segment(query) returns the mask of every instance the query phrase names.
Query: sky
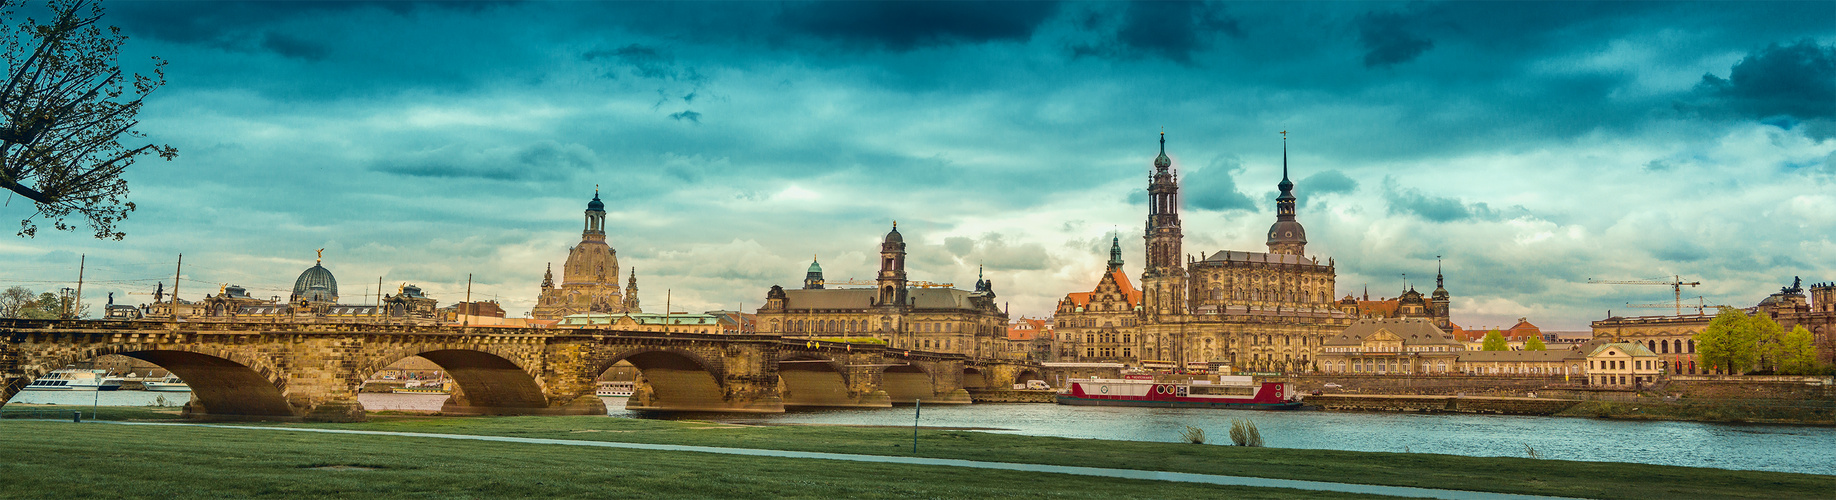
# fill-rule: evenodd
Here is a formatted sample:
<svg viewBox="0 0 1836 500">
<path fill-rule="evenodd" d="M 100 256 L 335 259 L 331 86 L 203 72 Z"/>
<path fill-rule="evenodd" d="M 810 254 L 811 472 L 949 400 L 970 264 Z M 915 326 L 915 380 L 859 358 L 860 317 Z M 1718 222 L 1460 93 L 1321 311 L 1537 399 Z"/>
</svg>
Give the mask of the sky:
<svg viewBox="0 0 1836 500">
<path fill-rule="evenodd" d="M 1578 330 L 1611 314 L 1668 314 L 1626 305 L 1671 302 L 1669 286 L 1587 284 L 1587 280 L 1685 279 L 1684 297 L 1747 308 L 1801 275 L 1807 285 L 1836 277 L 1836 2 L 1387 3 L 1361 2 L 912 3 L 108 2 L 105 20 L 129 35 L 121 59 L 126 70 L 148 72 L 150 57 L 164 58 L 167 84 L 147 99 L 138 127 L 148 141 L 178 148 L 176 160 L 142 159 L 126 175 L 137 210 L 120 226 L 124 241 L 93 240 L 88 229 L 0 239 L 0 286 L 72 287 L 83 258 L 86 303 L 146 303 L 156 282 L 171 286 L 178 254 L 185 254 L 180 294 L 193 301 L 227 283 L 283 298 L 320 248 L 346 303 L 370 303 L 377 289 L 416 283 L 444 304 L 472 298 L 499 300 L 514 317 L 533 307 L 545 266 L 564 262 L 596 186 L 608 209 L 607 232 L 623 270 L 636 269 L 645 310 L 757 309 L 770 285 L 798 286 L 813 255 L 832 281 L 872 278 L 879 240 L 895 221 L 907 240 L 910 278 L 971 287 L 981 271 L 1013 316 L 1048 317 L 1063 294 L 1095 287 L 1112 235 L 1120 235 L 1129 276 L 1140 275 L 1147 178 L 1161 131 L 1180 178 L 1185 252 L 1263 251 L 1282 166 L 1283 130 L 1310 255 L 1336 262 L 1338 293 L 1394 298 L 1408 283 L 1428 291 L 1440 258 L 1456 324 L 1507 327 L 1523 316 L 1547 330 Z M 24 219 L 30 207 L 12 196 L 0 216 Z"/>
</svg>

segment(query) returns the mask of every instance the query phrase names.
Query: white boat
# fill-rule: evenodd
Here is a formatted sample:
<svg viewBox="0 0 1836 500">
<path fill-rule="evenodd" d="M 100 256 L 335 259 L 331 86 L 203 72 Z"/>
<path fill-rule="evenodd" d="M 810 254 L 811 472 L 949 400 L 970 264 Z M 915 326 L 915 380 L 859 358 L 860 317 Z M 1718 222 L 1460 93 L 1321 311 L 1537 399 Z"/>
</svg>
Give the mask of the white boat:
<svg viewBox="0 0 1836 500">
<path fill-rule="evenodd" d="M 36 379 L 25 387 L 24 390 L 39 391 L 114 391 L 120 389 L 122 381 L 118 378 L 106 378 L 107 370 L 92 370 L 60 369 L 52 372 L 46 376 Z"/>
<path fill-rule="evenodd" d="M 403 387 L 394 388 L 391 392 L 397 394 L 451 394 L 451 380 L 440 379 L 427 381 L 411 380 L 406 382 Z"/>
<path fill-rule="evenodd" d="M 596 396 L 603 397 L 629 397 L 633 395 L 635 391 L 635 386 L 634 382 L 624 381 L 622 382 L 602 382 L 598 384 L 596 391 Z"/>
<path fill-rule="evenodd" d="M 148 391 L 163 392 L 191 392 L 191 388 L 179 378 L 175 376 L 170 376 L 158 381 L 143 381 L 144 390 Z"/>
</svg>

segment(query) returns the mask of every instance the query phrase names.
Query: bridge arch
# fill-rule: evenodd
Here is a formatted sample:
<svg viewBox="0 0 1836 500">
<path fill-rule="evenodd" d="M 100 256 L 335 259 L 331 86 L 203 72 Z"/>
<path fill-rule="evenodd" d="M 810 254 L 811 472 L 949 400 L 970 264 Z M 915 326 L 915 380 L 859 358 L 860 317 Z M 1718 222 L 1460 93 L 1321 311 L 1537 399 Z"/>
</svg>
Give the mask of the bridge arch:
<svg viewBox="0 0 1836 500">
<path fill-rule="evenodd" d="M 192 389 L 193 401 L 187 405 L 190 415 L 215 417 L 288 418 L 297 417 L 298 413 L 285 396 L 287 383 L 281 372 L 263 360 L 237 351 L 217 349 L 209 346 L 175 345 L 138 346 L 130 345 L 108 345 L 78 350 L 71 354 L 38 358 L 39 363 L 25 365 L 24 376 L 19 382 L 0 389 L 0 406 L 4 404 L 26 384 L 55 370 L 74 363 L 107 355 L 123 355 L 152 363 L 183 379 Z"/>
<path fill-rule="evenodd" d="M 922 399 L 932 399 L 936 397 L 934 376 L 920 364 L 913 363 L 886 367 L 881 371 L 881 387 L 893 403 L 910 403 Z"/>
<path fill-rule="evenodd" d="M 964 366 L 961 385 L 965 389 L 986 389 L 991 385 L 990 378 L 980 369 L 974 367 Z"/>
<path fill-rule="evenodd" d="M 517 361 L 522 356 L 496 348 L 468 345 L 434 345 L 409 345 L 383 351 L 369 357 L 365 366 L 353 376 L 353 386 L 360 388 L 364 378 L 384 369 L 391 364 L 409 357 L 418 356 L 436 364 L 452 378 L 457 388 L 442 407 L 441 413 L 464 414 L 518 414 L 546 410 L 550 405 L 540 384 L 530 370 Z"/>
<path fill-rule="evenodd" d="M 777 367 L 780 395 L 785 406 L 858 406 L 858 398 L 850 395 L 848 374 L 845 365 L 835 360 L 812 353 L 793 353 L 780 360 Z"/>
<path fill-rule="evenodd" d="M 617 353 L 600 362 L 594 369 L 595 374 L 603 373 L 622 360 L 638 369 L 638 384 L 626 407 L 639 410 L 704 411 L 720 411 L 729 409 L 729 398 L 724 384 L 722 367 L 691 351 L 673 348 L 641 347 Z"/>
</svg>

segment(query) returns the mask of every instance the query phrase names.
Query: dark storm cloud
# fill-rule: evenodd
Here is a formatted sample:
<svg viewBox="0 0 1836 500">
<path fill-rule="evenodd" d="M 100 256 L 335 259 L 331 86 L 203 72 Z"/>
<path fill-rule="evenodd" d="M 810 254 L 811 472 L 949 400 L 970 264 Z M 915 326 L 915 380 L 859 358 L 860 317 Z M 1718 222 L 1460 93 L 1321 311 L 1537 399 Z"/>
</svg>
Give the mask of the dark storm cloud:
<svg viewBox="0 0 1836 500">
<path fill-rule="evenodd" d="M 1214 160 L 1205 168 L 1189 174 L 1182 181 L 1185 200 L 1197 208 L 1217 211 L 1240 210 L 1255 211 L 1256 203 L 1241 192 L 1235 184 L 1235 173 L 1243 170 L 1240 160 L 1232 155 Z"/>
<path fill-rule="evenodd" d="M 1386 177 L 1383 184 L 1384 197 L 1388 205 L 1389 213 L 1414 215 L 1433 222 L 1452 222 L 1472 219 L 1495 220 L 1499 218 L 1499 214 L 1484 202 L 1469 204 L 1464 203 L 1458 198 L 1430 195 L 1417 188 L 1399 186 L 1393 178 Z"/>
<path fill-rule="evenodd" d="M 263 48 L 285 57 L 314 61 L 324 60 L 329 52 L 328 47 L 319 43 L 278 33 L 267 33 L 261 44 Z"/>
<path fill-rule="evenodd" d="M 1355 191 L 1358 185 L 1356 181 L 1341 171 L 1335 169 L 1323 171 L 1309 176 L 1299 181 L 1296 189 L 1304 189 L 1309 192 L 1316 194 L 1350 193 Z"/>
<path fill-rule="evenodd" d="M 791 29 L 820 38 L 856 43 L 899 51 L 929 46 L 996 41 L 1023 41 L 1029 39 L 1038 26 L 1059 10 L 1057 2 L 966 2 L 883 1 L 879 2 L 811 2 L 786 5 L 779 18 Z"/>
<path fill-rule="evenodd" d="M 1180 62 L 1190 62 L 1193 53 L 1206 48 L 1217 34 L 1239 36 L 1243 34 L 1238 20 L 1225 13 L 1221 5 L 1205 2 L 1168 1 L 1164 2 L 1133 2 L 1129 4 L 1124 23 L 1116 32 L 1117 43 L 1126 48 Z"/>
<path fill-rule="evenodd" d="M 1772 44 L 1765 48 L 1751 52 L 1732 67 L 1727 78 L 1705 73 L 1695 89 L 1698 93 L 1708 97 L 1710 102 L 1740 115 L 1755 117 L 1767 117 L 1775 115 L 1788 115 L 1800 118 L 1836 118 L 1836 46 L 1824 47 L 1806 38 L 1791 45 Z"/>
<path fill-rule="evenodd" d="M 700 118 L 703 114 L 690 110 L 686 110 L 668 115 L 669 118 L 679 121 L 686 121 L 696 123 L 700 123 Z"/>
<path fill-rule="evenodd" d="M 592 150 L 579 144 L 563 144 L 552 141 L 544 141 L 522 147 L 481 150 L 469 150 L 457 145 L 396 155 L 371 163 L 370 170 L 414 177 L 441 178 L 473 178 L 503 181 L 544 180 L 563 178 L 598 165 L 600 161 Z"/>
<path fill-rule="evenodd" d="M 695 68 L 679 65 L 673 55 L 660 48 L 633 43 L 614 50 L 596 50 L 587 52 L 582 55 L 583 59 L 590 61 L 603 60 L 612 60 L 628 68 L 639 77 L 665 80 L 698 81 L 703 80 L 702 76 Z"/>
<path fill-rule="evenodd" d="M 1389 66 L 1409 61 L 1414 59 L 1434 46 L 1434 42 L 1415 32 L 1412 18 L 1399 13 L 1381 12 L 1372 12 L 1359 17 L 1357 21 L 1360 42 L 1365 50 L 1363 64 L 1367 67 Z"/>
</svg>

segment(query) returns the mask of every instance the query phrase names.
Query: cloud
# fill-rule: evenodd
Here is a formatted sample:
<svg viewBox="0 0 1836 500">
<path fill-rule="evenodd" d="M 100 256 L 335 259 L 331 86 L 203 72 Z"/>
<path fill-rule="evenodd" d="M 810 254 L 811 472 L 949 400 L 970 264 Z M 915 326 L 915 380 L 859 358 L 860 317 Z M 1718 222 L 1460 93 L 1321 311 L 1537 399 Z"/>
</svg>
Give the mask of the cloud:
<svg viewBox="0 0 1836 500">
<path fill-rule="evenodd" d="M 325 60 L 330 50 L 324 45 L 308 40 L 277 33 L 267 33 L 262 43 L 262 47 L 285 57 L 314 61 Z"/>
<path fill-rule="evenodd" d="M 679 121 L 687 121 L 699 124 L 700 122 L 701 113 L 690 110 L 686 110 L 668 115 L 669 118 Z"/>
<path fill-rule="evenodd" d="M 1399 13 L 1381 12 L 1371 12 L 1358 17 L 1356 22 L 1359 32 L 1359 40 L 1365 50 L 1363 65 L 1368 68 L 1391 66 L 1413 60 L 1434 46 L 1434 42 L 1412 31 L 1414 27 L 1412 19 Z"/>
<path fill-rule="evenodd" d="M 1187 174 L 1182 180 L 1182 193 L 1186 201 L 1196 208 L 1217 211 L 1239 210 L 1254 211 L 1257 205 L 1252 199 L 1240 192 L 1235 183 L 1234 174 L 1243 170 L 1240 160 L 1234 156 L 1218 157 L 1203 169 Z"/>
<path fill-rule="evenodd" d="M 1221 33 L 1233 36 L 1242 36 L 1243 32 L 1237 19 L 1225 13 L 1221 5 L 1194 1 L 1151 1 L 1129 3 L 1124 23 L 1116 32 L 1116 41 L 1126 48 L 1180 62 L 1190 62 L 1193 54 L 1209 46 L 1214 34 Z"/>
<path fill-rule="evenodd" d="M 898 51 L 963 43 L 979 43 L 995 41 L 1023 41 L 1029 39 L 1039 25 L 1058 11 L 1058 2 L 940 2 L 899 0 L 868 2 L 804 2 L 785 6 L 778 19 L 794 30 L 823 39 L 835 40 Z"/>
<path fill-rule="evenodd" d="M 370 165 L 371 170 L 406 176 L 436 178 L 472 178 L 503 181 L 514 181 L 564 178 L 572 173 L 586 170 L 600 163 L 596 155 L 591 149 L 579 144 L 564 144 L 553 141 L 542 141 L 522 147 L 474 150 L 455 145 L 400 154 L 376 161 Z"/>
<path fill-rule="evenodd" d="M 608 59 L 630 69 L 633 74 L 645 78 L 694 82 L 703 80 L 703 76 L 694 68 L 679 65 L 674 56 L 660 48 L 634 43 L 615 49 L 592 50 L 581 55 L 584 60 L 593 61 Z M 694 93 L 690 92 L 688 97 L 684 97 L 685 101 L 691 99 Z"/>
<path fill-rule="evenodd" d="M 1300 180 L 1297 185 L 1297 189 L 1303 189 L 1308 192 L 1319 195 L 1352 193 L 1357 190 L 1358 183 L 1340 170 L 1335 169 L 1318 172 Z"/>
<path fill-rule="evenodd" d="M 1433 222 L 1452 222 L 1473 219 L 1498 220 L 1500 215 L 1485 203 L 1464 204 L 1459 198 L 1433 196 L 1415 188 L 1400 187 L 1393 177 L 1386 177 L 1383 184 L 1384 196 L 1389 208 L 1389 213 L 1414 215 Z"/>
<path fill-rule="evenodd" d="M 1808 39 L 1789 45 L 1771 44 L 1765 48 L 1751 52 L 1731 68 L 1728 78 L 1721 78 L 1711 73 L 1703 75 L 1695 90 L 1698 94 L 1706 97 L 1710 106 L 1717 105 L 1731 112 L 1746 116 L 1761 118 L 1777 115 L 1787 115 L 1799 118 L 1836 118 L 1836 46 L 1824 47 Z"/>
</svg>

